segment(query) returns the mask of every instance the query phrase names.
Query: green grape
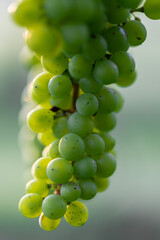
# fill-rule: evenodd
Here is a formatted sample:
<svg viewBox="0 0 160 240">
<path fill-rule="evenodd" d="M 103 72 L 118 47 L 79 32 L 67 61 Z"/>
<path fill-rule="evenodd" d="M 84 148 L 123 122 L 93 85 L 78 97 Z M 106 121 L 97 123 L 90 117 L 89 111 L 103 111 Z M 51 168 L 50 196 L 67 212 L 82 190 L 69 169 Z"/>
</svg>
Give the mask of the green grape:
<svg viewBox="0 0 160 240">
<path fill-rule="evenodd" d="M 52 159 L 60 157 L 60 154 L 58 149 L 59 143 L 59 139 L 58 139 L 54 141 L 48 146 L 46 155 Z"/>
<path fill-rule="evenodd" d="M 67 182 L 72 177 L 73 173 L 73 168 L 71 163 L 67 160 L 63 158 L 55 158 L 48 164 L 47 169 L 47 175 L 50 180 L 57 184 L 62 184 Z"/>
<path fill-rule="evenodd" d="M 109 22 L 113 24 L 117 24 L 124 23 L 127 19 L 128 18 L 130 13 L 130 9 L 127 9 L 120 6 L 116 1 L 117 0 L 113 0 L 109 2 L 108 1 L 107 14 L 107 18 Z"/>
<path fill-rule="evenodd" d="M 39 216 L 41 214 L 42 210 L 42 204 L 43 198 L 39 195 L 35 193 L 29 193 L 31 194 L 27 194 L 23 196 L 20 200 L 19 205 L 19 210 L 22 214 L 23 215 L 28 218 L 35 218 Z"/>
<path fill-rule="evenodd" d="M 54 230 L 59 226 L 61 219 L 52 219 L 48 218 L 43 214 L 45 213 L 42 213 L 39 218 L 39 224 L 42 229 L 46 231 L 52 231 Z"/>
<path fill-rule="evenodd" d="M 71 57 L 78 53 L 83 43 L 87 41 L 89 34 L 88 28 L 87 25 L 78 23 L 66 23 L 61 26 L 61 29 L 64 40 L 64 43 L 63 50 L 65 54 L 69 57 Z"/>
<path fill-rule="evenodd" d="M 71 225 L 77 227 L 78 227 L 85 224 L 88 219 L 88 210 L 86 206 L 82 203 L 78 201 L 76 201 L 71 203 L 67 206 L 67 210 L 64 216 L 66 221 Z"/>
<path fill-rule="evenodd" d="M 49 73 L 44 72 L 39 74 L 34 78 L 32 88 L 32 98 L 38 103 L 44 102 L 45 100 L 51 96 L 51 95 L 48 89 L 48 84 L 50 80 L 53 76 L 53 75 Z"/>
<path fill-rule="evenodd" d="M 27 123 L 30 129 L 37 133 L 41 133 L 46 131 L 53 127 L 53 112 L 44 108 L 37 108 L 28 113 L 27 118 Z"/>
<path fill-rule="evenodd" d="M 60 138 L 64 136 L 64 135 L 68 133 L 67 122 L 67 118 L 65 117 L 59 117 L 61 118 L 57 118 L 55 121 L 53 128 L 53 133 L 56 138 Z"/>
<path fill-rule="evenodd" d="M 66 76 L 62 75 L 57 75 L 50 79 L 48 87 L 50 92 L 53 97 L 58 98 L 64 98 L 70 95 L 70 93 L 72 89 L 72 83 L 70 79 Z"/>
<path fill-rule="evenodd" d="M 68 202 L 74 201 L 78 199 L 79 198 L 81 194 L 81 190 L 78 184 L 74 182 L 69 181 L 68 183 L 62 184 L 61 188 L 60 189 L 60 195 Z"/>
<path fill-rule="evenodd" d="M 14 3 L 11 4 L 8 10 L 12 18 L 15 23 L 21 26 L 29 26 L 34 24 L 40 20 L 43 16 L 43 8 L 41 8 L 40 3 L 36 1 L 26 0 L 22 0 L 24 1 L 18 1 Z"/>
<path fill-rule="evenodd" d="M 30 27 L 26 33 L 25 39 L 27 44 L 29 48 L 37 54 L 41 56 L 55 56 L 55 57 L 59 55 L 62 49 L 63 40 L 61 34 L 58 29 L 48 26 L 42 23 L 40 23 L 31 27 Z"/>
<path fill-rule="evenodd" d="M 37 179 L 33 179 L 29 181 L 26 185 L 26 193 L 36 193 L 43 197 L 46 197 L 49 193 L 49 189 L 48 184 L 43 180 Z"/>
<path fill-rule="evenodd" d="M 91 72 L 92 68 L 92 63 L 81 54 L 78 54 L 71 58 L 71 59 L 69 63 L 69 64 L 68 68 L 69 72 L 73 78 L 78 79 L 88 76 Z"/>
<path fill-rule="evenodd" d="M 126 32 L 128 40 L 128 42 L 130 45 L 131 46 L 137 46 L 141 44 L 145 41 L 147 36 L 147 32 L 145 26 L 140 22 L 136 20 L 131 20 L 133 21 L 129 21 L 123 26 L 125 27 L 123 27 Z"/>
<path fill-rule="evenodd" d="M 69 132 L 74 133 L 78 135 L 83 138 L 92 133 L 94 125 L 93 124 L 92 118 L 83 116 L 77 112 L 75 112 L 69 117 L 68 122 L 68 128 Z"/>
<path fill-rule="evenodd" d="M 47 176 L 46 170 L 48 165 L 51 160 L 51 158 L 46 157 L 42 157 L 40 158 L 33 164 L 32 169 L 32 175 L 38 179 L 45 179 L 49 178 Z"/>
<path fill-rule="evenodd" d="M 90 39 L 83 44 L 82 51 L 83 55 L 88 59 L 92 61 L 98 60 L 99 59 L 103 57 L 104 57 L 105 54 L 107 50 L 107 43 L 106 41 L 102 36 L 98 35 L 98 36 L 90 38 Z"/>
<path fill-rule="evenodd" d="M 129 77 L 128 76 L 134 72 L 135 68 L 135 62 L 133 58 L 129 53 L 122 51 L 114 53 L 113 53 L 110 58 L 110 60 L 114 62 L 118 67 L 119 71 L 119 77 L 125 76 Z"/>
<path fill-rule="evenodd" d="M 109 134 L 107 133 L 109 132 L 100 132 L 99 134 L 103 139 L 105 143 L 105 152 L 110 152 L 114 147 L 116 142 L 114 138 Z"/>
<path fill-rule="evenodd" d="M 96 175 L 99 177 L 103 178 L 107 178 L 111 176 L 114 172 L 116 168 L 116 160 L 114 156 L 110 153 L 104 153 L 101 157 L 96 160 L 97 166 L 97 170 Z"/>
<path fill-rule="evenodd" d="M 106 178 L 100 178 L 96 176 L 95 175 L 93 179 L 97 187 L 97 192 L 104 192 L 109 186 L 109 180 Z"/>
<path fill-rule="evenodd" d="M 126 8 L 130 8 L 135 9 L 139 6 L 142 1 L 143 0 L 126 0 L 128 1 L 124 0 L 116 0 L 118 4 L 120 4 L 122 7 Z"/>
<path fill-rule="evenodd" d="M 95 197 L 96 193 L 97 193 L 97 189 L 96 185 L 92 179 L 80 179 L 79 181 L 79 185 L 81 189 L 81 194 L 80 198 L 84 200 L 89 200 Z"/>
<path fill-rule="evenodd" d="M 48 130 L 42 133 L 38 133 L 37 137 L 40 143 L 41 143 L 45 146 L 47 146 L 53 142 L 53 140 L 54 142 L 56 138 L 55 137 L 53 134 L 53 130 L 51 129 Z"/>
<path fill-rule="evenodd" d="M 83 140 L 77 135 L 73 133 L 70 133 L 65 135 L 60 139 L 59 146 L 59 151 L 61 155 L 61 156 L 68 160 L 75 161 L 79 159 L 83 156 L 85 150 L 85 146 Z"/>
<path fill-rule="evenodd" d="M 88 179 L 86 178 L 91 178 L 96 172 L 97 168 L 95 160 L 91 159 L 93 158 L 87 157 L 85 157 L 79 160 L 80 161 L 75 162 L 73 166 L 74 171 L 74 175 L 75 174 L 77 178 Z"/>
<path fill-rule="evenodd" d="M 52 194 L 48 196 L 44 199 L 44 200 L 42 204 L 42 209 L 45 216 L 50 219 L 58 219 L 64 216 L 64 215 L 66 211 L 67 205 L 64 199 L 60 196 L 56 194 Z"/>
<path fill-rule="evenodd" d="M 95 127 L 101 131 L 110 131 L 115 128 L 116 124 L 116 119 L 115 114 L 111 113 L 112 114 L 108 114 L 100 113 L 99 112 L 95 115 L 94 120 Z"/>
<path fill-rule="evenodd" d="M 44 1 L 44 5 L 45 11 L 46 13 L 49 18 L 53 19 L 53 23 L 54 22 L 58 23 L 68 19 L 72 13 L 74 4 L 73 6 L 74 1 L 72 0 L 53 0 L 46 0 Z"/>
<path fill-rule="evenodd" d="M 135 82 L 137 75 L 136 71 L 135 70 L 134 72 L 127 76 L 126 74 L 126 76 L 122 76 L 117 79 L 117 85 L 121 87 L 129 87 L 130 86 Z"/>
<path fill-rule="evenodd" d="M 46 57 L 42 57 L 42 64 L 45 69 L 49 72 L 55 75 L 59 75 L 63 73 L 66 69 L 67 71 L 69 60 L 65 55 L 66 54 L 62 53 L 60 55 L 56 57 L 52 57 L 48 58 Z"/>
<path fill-rule="evenodd" d="M 79 82 L 80 88 L 81 88 L 83 92 L 87 93 L 91 93 L 93 94 L 98 92 L 102 87 L 102 85 L 95 80 L 92 74 L 87 77 L 81 78 Z"/>
<path fill-rule="evenodd" d="M 84 0 L 78 1 L 80 0 L 75 0 L 75 4 L 74 15 L 75 20 L 79 21 L 83 21 L 87 22 L 91 20 L 91 19 L 95 17 L 97 9 L 97 6 L 96 1 L 90 0 Z"/>
<path fill-rule="evenodd" d="M 91 116 L 97 112 L 99 105 L 99 103 L 97 97 L 94 95 L 89 93 L 85 93 L 85 94 L 80 95 L 76 102 L 76 108 L 78 112 L 82 115 L 87 117 Z"/>
<path fill-rule="evenodd" d="M 52 98 L 50 100 L 51 106 L 56 107 L 57 107 L 63 110 L 67 110 L 71 108 L 72 108 L 72 97 L 70 96 L 68 96 L 64 98 L 65 97 L 61 98 L 56 98 L 52 96 Z"/>
<path fill-rule="evenodd" d="M 115 110 L 113 110 L 117 113 L 121 111 L 123 107 L 124 103 L 124 98 L 122 96 L 119 92 L 119 90 L 118 92 L 115 88 L 114 90 L 116 91 L 118 98 L 118 104 Z M 118 83 L 117 82 L 117 84 L 118 84 Z"/>
<path fill-rule="evenodd" d="M 106 59 L 107 58 L 103 58 L 103 59 L 98 60 L 95 65 L 93 71 L 93 75 L 95 79 L 98 83 L 106 85 L 108 84 L 115 83 L 118 77 L 118 69 L 115 63 L 111 61 Z"/>
<path fill-rule="evenodd" d="M 98 99 L 99 102 L 99 106 L 98 111 L 104 113 L 108 114 L 114 111 L 116 108 L 118 104 L 118 98 L 117 94 L 115 90 L 111 88 L 108 88 L 104 86 L 96 95 Z"/>
<path fill-rule="evenodd" d="M 122 51 L 127 51 L 129 47 L 127 39 L 127 36 L 125 31 L 122 27 L 118 26 L 114 26 L 109 28 L 108 28 L 106 32 L 104 34 L 104 38 L 106 39 L 108 46 L 108 51 L 112 53 Z"/>
<path fill-rule="evenodd" d="M 159 20 L 160 18 L 160 1 L 158 0 L 146 0 L 143 7 L 145 15 L 149 18 L 155 20 Z"/>
<path fill-rule="evenodd" d="M 104 140 L 97 134 L 92 134 L 88 136 L 84 139 L 85 146 L 85 150 L 88 155 L 93 156 L 102 155 L 100 154 L 104 153 L 105 145 Z"/>
</svg>

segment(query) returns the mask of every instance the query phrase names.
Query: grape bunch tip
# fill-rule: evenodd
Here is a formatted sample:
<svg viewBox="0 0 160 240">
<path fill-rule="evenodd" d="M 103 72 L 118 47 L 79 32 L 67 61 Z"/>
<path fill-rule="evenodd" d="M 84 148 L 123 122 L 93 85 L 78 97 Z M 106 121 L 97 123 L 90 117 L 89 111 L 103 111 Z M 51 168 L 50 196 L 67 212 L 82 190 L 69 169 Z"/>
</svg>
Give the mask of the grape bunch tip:
<svg viewBox="0 0 160 240">
<path fill-rule="evenodd" d="M 137 75 L 135 61 L 128 51 L 130 47 L 140 46 L 146 40 L 147 31 L 140 18 L 135 16 L 138 12 L 153 20 L 160 19 L 160 0 L 147 0 L 143 3 L 139 0 L 41 0 L 36 1 L 30 0 L 21 0 L 10 5 L 8 11 L 13 21 L 25 29 L 24 38 L 26 44 L 20 55 L 20 59 L 29 71 L 27 84 L 22 94 L 22 108 L 19 115 L 20 126 L 19 141 L 22 150 L 22 154 L 31 173 L 32 179 L 28 181 L 25 188 L 26 194 L 20 199 L 19 210 L 26 218 L 34 218 L 39 217 L 39 226 L 46 231 L 52 231 L 58 227 L 63 216 L 70 225 L 77 227 L 84 225 L 88 218 L 88 209 L 80 199 L 87 201 L 95 197 L 97 193 L 103 192 L 108 188 L 110 179 L 116 169 L 115 140 L 110 133 L 116 127 L 116 115 L 122 109 L 124 101 L 117 87 L 129 87 L 134 83 Z"/>
</svg>

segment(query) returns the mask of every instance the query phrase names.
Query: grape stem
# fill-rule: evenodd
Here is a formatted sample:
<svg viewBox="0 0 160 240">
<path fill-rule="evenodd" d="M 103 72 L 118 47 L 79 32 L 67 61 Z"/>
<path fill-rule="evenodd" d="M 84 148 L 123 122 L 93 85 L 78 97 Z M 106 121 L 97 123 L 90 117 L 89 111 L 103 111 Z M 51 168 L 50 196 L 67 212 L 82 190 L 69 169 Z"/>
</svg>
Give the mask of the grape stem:
<svg viewBox="0 0 160 240">
<path fill-rule="evenodd" d="M 129 12 L 132 13 L 136 12 L 140 12 L 144 13 L 144 7 L 143 6 L 137 9 L 133 9 Z"/>
</svg>

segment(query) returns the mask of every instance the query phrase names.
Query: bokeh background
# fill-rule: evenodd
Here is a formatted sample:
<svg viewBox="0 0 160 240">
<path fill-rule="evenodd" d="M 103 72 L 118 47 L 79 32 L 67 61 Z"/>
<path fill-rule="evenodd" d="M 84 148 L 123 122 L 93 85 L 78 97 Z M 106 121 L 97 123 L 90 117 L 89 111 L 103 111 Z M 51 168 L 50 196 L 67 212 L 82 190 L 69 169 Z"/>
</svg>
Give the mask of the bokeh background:
<svg viewBox="0 0 160 240">
<path fill-rule="evenodd" d="M 90 216 L 86 225 L 79 228 L 75 228 L 69 225 L 63 220 L 58 229 L 53 232 L 46 233 L 38 227 L 38 219 L 25 219 L 18 211 L 18 202 L 24 193 L 25 182 L 23 176 L 25 165 L 21 158 L 20 150 L 17 142 L 18 128 L 18 113 L 21 106 L 20 99 L 21 93 L 25 85 L 27 77 L 27 73 L 21 65 L 18 59 L 19 52 L 24 43 L 22 37 L 23 29 L 15 26 L 11 21 L 7 13 L 7 6 L 13 1 L 9 0 L 0 0 L 0 216 L 0 240 L 16 240 L 20 239 L 27 240 L 37 239 L 78 240 L 82 239 L 103 240 L 101 239 L 116 240 L 160 240 L 160 44 L 160 21 L 151 21 L 142 16 L 142 21 L 145 25 L 148 31 L 147 41 L 141 46 L 137 48 L 132 48 L 130 52 L 132 53 L 136 61 L 138 73 L 138 77 L 136 83 L 131 87 L 120 90 L 124 97 L 125 103 L 123 110 L 118 115 L 118 124 L 113 134 L 116 138 L 117 142 L 116 148 L 117 156 L 117 171 L 112 177 L 109 189 L 104 193 L 99 194 L 96 198 L 86 203 L 89 209 Z"/>
</svg>

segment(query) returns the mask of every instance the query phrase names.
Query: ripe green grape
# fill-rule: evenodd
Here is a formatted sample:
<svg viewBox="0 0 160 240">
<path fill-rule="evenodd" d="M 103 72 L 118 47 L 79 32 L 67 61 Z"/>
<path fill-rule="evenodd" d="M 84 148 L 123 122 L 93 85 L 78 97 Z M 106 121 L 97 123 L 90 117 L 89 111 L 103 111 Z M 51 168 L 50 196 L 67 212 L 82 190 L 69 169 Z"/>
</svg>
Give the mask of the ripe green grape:
<svg viewBox="0 0 160 240">
<path fill-rule="evenodd" d="M 48 130 L 42 133 L 38 133 L 37 137 L 39 142 L 43 144 L 44 146 L 48 146 L 50 144 L 54 141 L 55 141 L 56 138 L 55 137 L 53 134 L 53 130 L 51 129 Z"/>
<path fill-rule="evenodd" d="M 93 75 L 96 81 L 101 84 L 105 85 L 113 83 L 115 83 L 118 77 L 119 71 L 118 73 L 118 69 L 115 63 L 111 61 L 106 59 L 107 58 L 103 58 L 103 59 L 98 60 L 95 65 L 93 71 Z"/>
<path fill-rule="evenodd" d="M 86 94 L 83 94 L 77 99 L 76 104 L 76 108 L 79 113 L 84 116 L 88 117 L 93 115 L 97 112 L 99 105 L 99 103 L 97 97 L 95 95 L 88 93 L 84 93 Z"/>
<path fill-rule="evenodd" d="M 49 189 L 48 184 L 43 180 L 37 179 L 33 179 L 29 181 L 26 185 L 26 193 L 36 193 L 43 197 L 46 197 L 49 193 Z"/>
<path fill-rule="evenodd" d="M 67 182 L 72 177 L 73 173 L 73 168 L 71 163 L 67 160 L 63 158 L 56 158 L 49 162 L 49 163 L 47 167 L 47 175 L 50 180 L 57 184 L 62 184 Z"/>
<path fill-rule="evenodd" d="M 46 231 L 52 231 L 54 230 L 59 226 L 61 219 L 52 219 L 48 218 L 43 214 L 45 213 L 42 213 L 39 218 L 39 224 L 42 229 Z"/>
<path fill-rule="evenodd" d="M 105 145 L 104 140 L 97 134 L 92 134 L 88 136 L 84 139 L 85 146 L 85 150 L 86 152 L 89 156 L 93 156 L 102 155 L 100 154 L 104 153 Z"/>
<path fill-rule="evenodd" d="M 58 139 L 54 141 L 48 146 L 46 156 L 52 159 L 60 157 L 60 154 L 58 149 L 59 143 L 59 139 Z"/>
<path fill-rule="evenodd" d="M 64 216 L 66 221 L 71 225 L 77 227 L 85 224 L 88 219 L 88 210 L 86 206 L 82 203 L 78 201 L 75 201 L 71 203 L 67 206 L 67 210 Z"/>
<path fill-rule="evenodd" d="M 95 197 L 95 196 L 97 192 L 97 187 L 93 180 L 91 179 L 79 179 L 79 185 L 81 189 L 81 194 L 80 198 L 84 200 L 89 200 Z"/>
<path fill-rule="evenodd" d="M 48 87 L 50 92 L 53 97 L 58 98 L 64 98 L 70 95 L 70 93 L 72 89 L 72 83 L 71 81 L 67 76 L 63 75 L 57 75 L 50 79 Z"/>
<path fill-rule="evenodd" d="M 105 152 L 110 152 L 114 147 L 116 142 L 114 138 L 107 132 L 100 132 L 99 134 L 103 139 L 105 143 Z"/>
<path fill-rule="evenodd" d="M 149 18 L 155 20 L 159 20 L 160 18 L 160 1 L 158 0 L 146 0 L 143 7 L 145 15 Z"/>
<path fill-rule="evenodd" d="M 83 178 L 81 179 L 91 178 L 96 172 L 97 168 L 95 160 L 89 157 L 85 157 L 79 160 L 80 161 L 75 162 L 73 166 L 74 171 L 74 175 L 75 174 L 77 178 Z"/>
<path fill-rule="evenodd" d="M 104 34 L 104 38 L 106 39 L 108 46 L 108 51 L 111 53 L 122 51 L 127 51 L 129 47 L 128 42 L 127 36 L 125 31 L 122 27 L 118 26 L 114 26 L 109 28 L 108 28 L 106 32 Z"/>
<path fill-rule="evenodd" d="M 68 183 L 62 184 L 60 191 L 60 195 L 68 202 L 74 201 L 78 199 L 79 198 L 81 194 L 81 190 L 78 184 L 70 181 Z"/>
<path fill-rule="evenodd" d="M 97 166 L 97 170 L 96 175 L 99 177 L 103 178 L 107 178 L 111 176 L 114 172 L 116 168 L 116 160 L 114 156 L 110 153 L 104 153 L 102 156 L 97 159 L 96 160 Z"/>
<path fill-rule="evenodd" d="M 75 112 L 69 117 L 68 122 L 68 130 L 72 133 L 74 133 L 78 135 L 83 138 L 92 133 L 93 127 L 94 127 L 92 119 L 89 117 L 82 116 L 82 115 L 77 112 Z"/>
<path fill-rule="evenodd" d="M 51 111 L 44 108 L 35 108 L 30 112 L 28 113 L 27 118 L 27 123 L 30 129 L 37 133 L 41 133 L 46 131 L 53 127 L 53 113 Z"/>
<path fill-rule="evenodd" d="M 59 151 L 62 157 L 63 157 L 68 160 L 75 161 L 76 161 L 82 157 L 84 153 L 85 149 L 84 140 L 83 142 L 82 138 L 77 135 L 73 133 L 69 133 L 69 134 L 64 135 L 61 139 L 59 143 Z"/>
<path fill-rule="evenodd" d="M 91 75 L 90 75 L 87 77 L 81 78 L 79 82 L 79 85 L 83 92 L 88 93 L 92 93 L 92 94 L 96 93 L 102 88 L 102 84 L 98 83 L 94 78 L 92 73 Z"/>
<path fill-rule="evenodd" d="M 116 119 L 115 114 L 111 113 L 112 114 L 108 114 L 100 113 L 99 112 L 95 115 L 94 120 L 95 127 L 101 131 L 109 131 L 115 128 L 116 124 Z"/>
<path fill-rule="evenodd" d="M 46 172 L 47 166 L 51 160 L 51 158 L 46 157 L 42 157 L 40 158 L 33 164 L 32 169 L 32 175 L 38 179 L 47 179 L 48 177 Z"/>
<path fill-rule="evenodd" d="M 104 192 L 109 186 L 109 180 L 106 178 L 100 178 L 96 176 L 94 176 L 94 178 L 93 178 L 95 183 L 97 187 L 97 192 Z"/>
<path fill-rule="evenodd" d="M 62 74 L 66 69 L 67 71 L 69 61 L 68 57 L 66 57 L 64 53 L 62 53 L 56 57 L 42 57 L 42 64 L 45 69 L 46 70 L 50 73 L 55 74 L 53 75 L 58 75 Z"/>
<path fill-rule="evenodd" d="M 135 81 L 137 76 L 137 72 L 135 70 L 134 72 L 127 76 L 127 75 L 119 77 L 117 80 L 117 85 L 121 87 L 128 87 L 132 85 Z"/>
<path fill-rule="evenodd" d="M 69 72 L 73 78 L 78 79 L 88 76 L 91 72 L 92 68 L 92 63 L 81 54 L 78 54 L 71 58 L 71 59 L 69 63 L 69 64 L 68 68 Z"/>
<path fill-rule="evenodd" d="M 118 104 L 115 110 L 116 114 L 117 113 L 122 110 L 124 103 L 124 99 L 120 93 L 119 91 L 115 90 L 117 94 L 118 98 Z M 117 84 L 119 85 L 118 82 Z"/>
<path fill-rule="evenodd" d="M 92 61 L 98 60 L 99 59 L 103 57 L 104 57 L 105 54 L 107 50 L 107 43 L 106 41 L 102 36 L 98 35 L 98 36 L 90 38 L 90 39 L 83 44 L 82 51 L 83 55 L 88 59 Z"/>
<path fill-rule="evenodd" d="M 125 27 L 123 27 L 126 32 L 130 46 L 137 46 L 141 44 L 145 41 L 147 36 L 147 32 L 145 26 L 140 22 L 136 20 L 131 20 L 133 21 L 129 21 L 123 26 Z"/>
<path fill-rule="evenodd" d="M 67 205 L 64 199 L 60 196 L 56 194 L 52 194 L 48 196 L 47 196 L 44 200 L 42 204 L 42 209 L 45 216 L 50 219 L 59 219 L 64 216 L 64 215 L 66 211 Z"/>
<path fill-rule="evenodd" d="M 113 90 L 115 89 L 109 88 L 104 86 L 96 95 L 98 99 L 99 103 L 99 106 L 98 111 L 104 113 L 108 114 L 113 112 L 116 108 L 118 104 L 118 97 L 116 91 Z"/>
<path fill-rule="evenodd" d="M 19 210 L 22 214 L 23 215 L 28 218 L 35 218 L 39 216 L 41 214 L 42 210 L 42 204 L 43 198 L 39 195 L 35 193 L 29 193 L 31 194 L 27 194 L 23 196 L 20 200 L 19 205 Z"/>
<path fill-rule="evenodd" d="M 66 117 L 59 117 L 61 118 L 57 118 L 54 123 L 53 128 L 53 133 L 56 138 L 60 138 L 64 136 L 64 135 L 68 133 L 67 122 L 67 121 Z"/>
</svg>

